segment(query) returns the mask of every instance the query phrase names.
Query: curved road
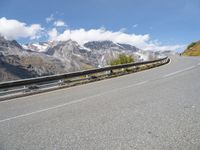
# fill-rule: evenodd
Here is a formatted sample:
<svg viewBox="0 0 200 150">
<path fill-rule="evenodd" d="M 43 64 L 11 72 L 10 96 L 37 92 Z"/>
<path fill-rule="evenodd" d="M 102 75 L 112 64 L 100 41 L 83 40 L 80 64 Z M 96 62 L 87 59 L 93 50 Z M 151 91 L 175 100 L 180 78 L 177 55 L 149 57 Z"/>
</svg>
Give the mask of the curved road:
<svg viewBox="0 0 200 150">
<path fill-rule="evenodd" d="M 14 149 L 34 150 L 44 149 L 53 150 L 71 149 L 75 150 L 82 149 L 86 150 L 103 149 L 111 149 L 115 150 L 120 149 L 130 150 L 134 149 L 143 150 L 169 150 L 173 149 L 182 150 L 200 150 L 200 58 L 196 57 L 180 57 L 176 56 L 171 59 L 172 61 L 168 64 L 157 68 L 123 76 L 61 90 L 0 102 L 0 150 L 16 150 Z"/>
</svg>

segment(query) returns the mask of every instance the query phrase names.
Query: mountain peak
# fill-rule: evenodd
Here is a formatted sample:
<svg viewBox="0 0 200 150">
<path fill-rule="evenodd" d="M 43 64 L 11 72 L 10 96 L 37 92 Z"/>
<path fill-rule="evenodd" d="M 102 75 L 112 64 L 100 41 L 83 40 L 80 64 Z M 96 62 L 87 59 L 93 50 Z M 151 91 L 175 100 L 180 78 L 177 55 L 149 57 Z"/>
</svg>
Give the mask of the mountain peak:
<svg viewBox="0 0 200 150">
<path fill-rule="evenodd" d="M 9 47 L 13 49 L 22 49 L 22 46 L 15 40 L 6 40 L 6 38 L 0 35 L 0 45 L 4 47 L 8 47 L 7 48 Z"/>
<path fill-rule="evenodd" d="M 103 41 L 93 41 L 85 43 L 84 46 L 87 48 L 99 50 L 108 49 L 116 49 L 129 50 L 135 52 L 139 50 L 138 48 L 129 44 L 114 43 L 114 42 L 107 40 Z"/>
<path fill-rule="evenodd" d="M 98 50 L 103 49 L 104 49 L 118 48 L 118 45 L 111 41 L 107 40 L 103 41 L 91 41 L 84 44 L 85 47 L 93 50 L 94 49 Z"/>
<path fill-rule="evenodd" d="M 5 41 L 6 40 L 0 33 L 0 41 Z"/>
</svg>

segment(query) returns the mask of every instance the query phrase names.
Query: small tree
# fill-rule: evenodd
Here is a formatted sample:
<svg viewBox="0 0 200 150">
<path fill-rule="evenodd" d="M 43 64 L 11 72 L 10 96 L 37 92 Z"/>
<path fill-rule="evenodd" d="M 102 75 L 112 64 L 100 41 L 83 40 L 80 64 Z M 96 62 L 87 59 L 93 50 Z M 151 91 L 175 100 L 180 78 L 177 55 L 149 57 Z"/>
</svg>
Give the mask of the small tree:
<svg viewBox="0 0 200 150">
<path fill-rule="evenodd" d="M 111 59 L 110 65 L 112 66 L 121 64 L 125 64 L 134 62 L 134 60 L 132 56 L 130 55 L 123 54 L 119 54 L 117 58 L 112 60 Z"/>
</svg>

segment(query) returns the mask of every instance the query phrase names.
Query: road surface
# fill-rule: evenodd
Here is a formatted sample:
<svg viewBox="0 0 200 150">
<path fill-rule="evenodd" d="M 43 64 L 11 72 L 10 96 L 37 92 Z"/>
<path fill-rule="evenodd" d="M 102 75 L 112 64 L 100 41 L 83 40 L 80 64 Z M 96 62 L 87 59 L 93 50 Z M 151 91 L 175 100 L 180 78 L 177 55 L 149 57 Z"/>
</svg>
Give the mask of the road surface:
<svg viewBox="0 0 200 150">
<path fill-rule="evenodd" d="M 152 150 L 150 149 L 159 150 L 200 150 L 200 57 L 181 57 L 175 56 L 169 64 L 159 67 L 137 73 L 78 86 L 46 93 L 0 102 L 0 150 L 38 150 L 42 149 L 55 150 L 61 150 L 65 149 L 70 150 L 96 150 L 94 149 L 102 150 L 106 149 L 111 150 L 116 150 L 120 149 L 129 150 Z"/>
</svg>

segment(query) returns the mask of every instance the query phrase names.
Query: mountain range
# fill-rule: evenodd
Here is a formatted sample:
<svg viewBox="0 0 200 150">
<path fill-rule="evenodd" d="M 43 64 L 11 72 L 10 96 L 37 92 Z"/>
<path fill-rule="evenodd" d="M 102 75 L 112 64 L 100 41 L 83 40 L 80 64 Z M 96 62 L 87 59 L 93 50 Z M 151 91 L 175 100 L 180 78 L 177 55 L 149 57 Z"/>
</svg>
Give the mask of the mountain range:
<svg viewBox="0 0 200 150">
<path fill-rule="evenodd" d="M 107 66 L 112 59 L 116 58 L 119 54 L 123 53 L 128 55 L 132 55 L 135 61 L 141 61 L 152 60 L 161 57 L 165 54 L 171 53 L 171 51 L 160 52 L 150 51 L 145 51 L 138 48 L 134 46 L 127 44 L 119 43 L 115 43 L 111 41 L 91 41 L 81 45 L 75 41 L 70 40 L 64 41 L 52 41 L 36 43 L 30 43 L 21 45 L 15 40 L 10 41 L 5 39 L 4 37 L 0 36 L 0 82 L 4 81 L 20 79 L 50 75 L 76 71 L 89 69 L 103 67 Z"/>
</svg>

